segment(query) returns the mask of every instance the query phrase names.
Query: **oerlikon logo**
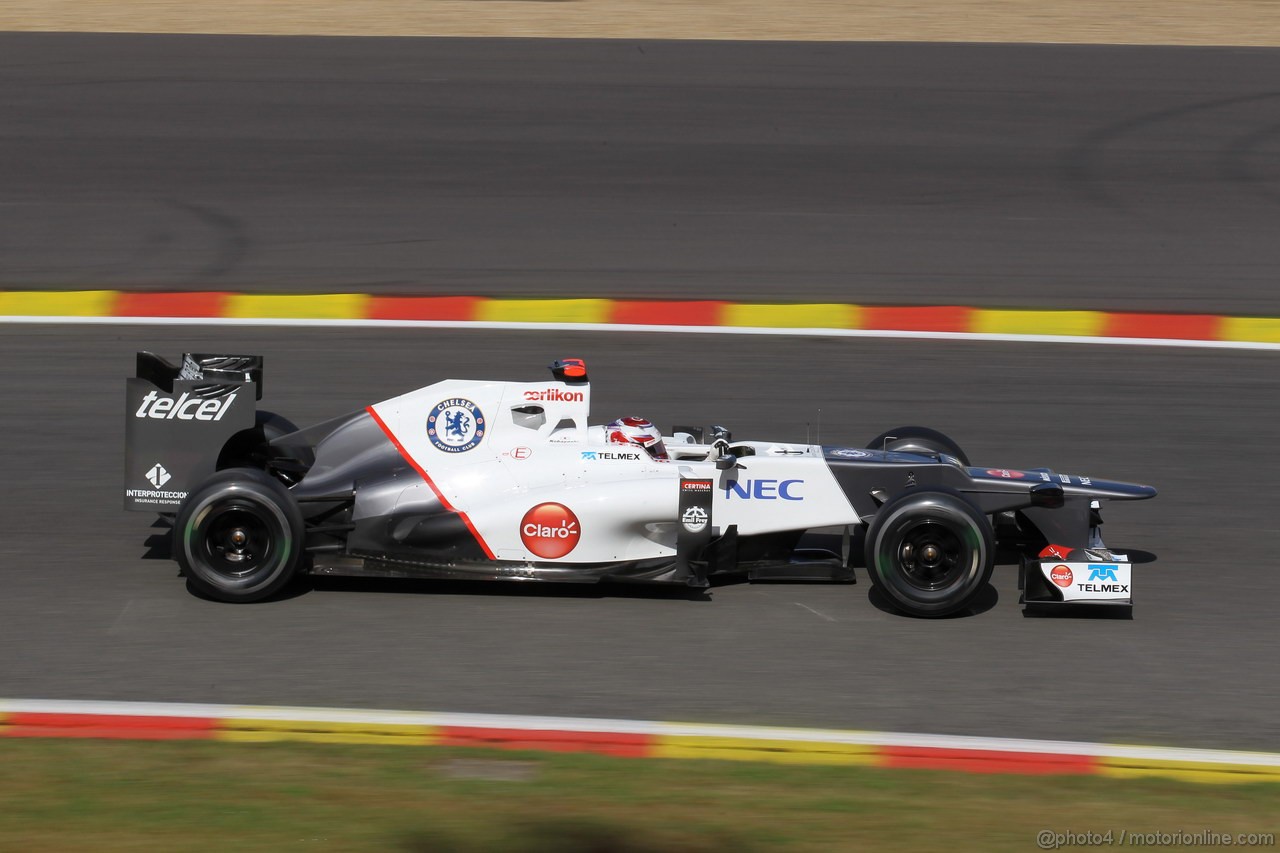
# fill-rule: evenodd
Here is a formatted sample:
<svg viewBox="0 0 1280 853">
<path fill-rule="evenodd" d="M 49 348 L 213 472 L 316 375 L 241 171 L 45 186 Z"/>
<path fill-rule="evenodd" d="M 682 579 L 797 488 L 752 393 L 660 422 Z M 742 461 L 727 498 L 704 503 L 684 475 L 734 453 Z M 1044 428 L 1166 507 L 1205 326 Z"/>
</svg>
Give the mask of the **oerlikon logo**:
<svg viewBox="0 0 1280 853">
<path fill-rule="evenodd" d="M 537 505 L 526 513 L 520 523 L 521 538 L 526 548 L 534 555 L 547 559 L 557 559 L 570 553 L 577 545 L 582 534 L 578 519 L 570 509 L 559 503 L 550 502 Z"/>
</svg>

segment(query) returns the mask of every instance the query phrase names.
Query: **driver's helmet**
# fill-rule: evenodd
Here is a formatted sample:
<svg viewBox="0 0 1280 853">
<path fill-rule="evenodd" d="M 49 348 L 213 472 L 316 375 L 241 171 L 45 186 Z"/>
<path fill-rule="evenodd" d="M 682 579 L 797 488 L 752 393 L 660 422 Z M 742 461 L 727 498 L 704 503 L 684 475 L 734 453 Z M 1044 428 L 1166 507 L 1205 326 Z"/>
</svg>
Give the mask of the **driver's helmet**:
<svg viewBox="0 0 1280 853">
<path fill-rule="evenodd" d="M 607 424 L 605 428 L 606 438 L 609 443 L 635 445 L 645 449 L 654 460 L 668 461 L 669 457 L 665 448 L 660 431 L 647 419 L 636 417 L 624 417 Z"/>
</svg>

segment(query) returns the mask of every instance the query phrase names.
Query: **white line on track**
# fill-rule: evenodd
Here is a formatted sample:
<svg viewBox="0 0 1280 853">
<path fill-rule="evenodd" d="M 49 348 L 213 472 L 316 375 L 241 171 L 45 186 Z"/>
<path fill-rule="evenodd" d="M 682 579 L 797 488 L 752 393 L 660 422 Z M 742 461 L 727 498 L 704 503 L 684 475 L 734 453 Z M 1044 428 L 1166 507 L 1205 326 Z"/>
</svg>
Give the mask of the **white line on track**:
<svg viewBox="0 0 1280 853">
<path fill-rule="evenodd" d="M 1257 341 L 1232 341 L 1027 334 L 1010 334 L 846 329 L 626 324 L 404 320 L 248 318 L 131 317 L 19 316 L 0 316 L 0 324 L 198 326 L 327 328 L 408 328 L 469 330 L 619 332 L 866 338 L 986 342 L 1071 344 L 1269 351 L 1280 351 L 1280 343 Z"/>
<path fill-rule="evenodd" d="M 836 622 L 836 619 L 821 612 L 800 602 L 794 602 L 792 603 L 829 622 Z"/>
</svg>

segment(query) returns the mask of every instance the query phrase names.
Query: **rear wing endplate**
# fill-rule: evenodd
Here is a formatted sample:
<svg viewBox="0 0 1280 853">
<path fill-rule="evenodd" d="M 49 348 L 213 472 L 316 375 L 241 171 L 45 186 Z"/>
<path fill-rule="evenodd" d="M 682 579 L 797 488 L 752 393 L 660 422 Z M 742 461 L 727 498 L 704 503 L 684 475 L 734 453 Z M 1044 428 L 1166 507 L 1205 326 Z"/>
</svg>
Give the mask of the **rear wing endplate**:
<svg viewBox="0 0 1280 853">
<path fill-rule="evenodd" d="M 262 396 L 263 358 L 258 356 L 187 353 L 178 365 L 150 352 L 138 352 L 135 377 L 126 380 L 124 509 L 138 511 L 175 512 L 190 490 L 215 471 L 219 455 L 233 435 L 256 427 L 256 401 Z"/>
</svg>

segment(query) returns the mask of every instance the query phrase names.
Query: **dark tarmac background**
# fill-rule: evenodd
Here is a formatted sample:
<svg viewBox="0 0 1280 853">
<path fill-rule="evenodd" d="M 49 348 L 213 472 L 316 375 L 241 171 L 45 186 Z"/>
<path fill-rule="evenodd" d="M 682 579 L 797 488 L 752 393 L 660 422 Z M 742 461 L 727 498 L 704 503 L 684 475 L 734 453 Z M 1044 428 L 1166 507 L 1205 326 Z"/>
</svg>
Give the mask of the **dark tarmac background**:
<svg viewBox="0 0 1280 853">
<path fill-rule="evenodd" d="M 1275 749 L 1280 704 L 1274 547 L 1277 371 L 1273 352 L 740 336 L 404 330 L 8 325 L 0 335 L 0 434 L 5 436 L 0 696 L 315 705 L 685 720 Z M 1276 51 L 868 45 L 734 45 L 0 35 L 0 287 L 110 287 L 692 297 L 1280 313 L 1274 287 L 1280 141 Z M 121 511 L 122 385 L 138 349 L 258 351 L 268 357 L 265 406 L 305 425 L 445 377 L 537 379 L 554 356 L 583 355 L 592 367 L 595 416 L 729 424 L 737 435 L 802 440 L 821 414 L 823 442 L 863 443 L 890 426 L 922 422 L 950 432 L 979 464 L 1037 467 L 1156 484 L 1157 500 L 1109 508 L 1107 543 L 1159 558 L 1136 569 L 1134 621 L 1023 618 L 1012 565 L 999 567 L 981 614 L 931 622 L 886 613 L 858 586 L 729 584 L 706 596 L 612 588 L 323 581 L 281 601 L 236 608 L 190 597 L 171 562 L 145 558 L 152 518 Z"/>
</svg>

